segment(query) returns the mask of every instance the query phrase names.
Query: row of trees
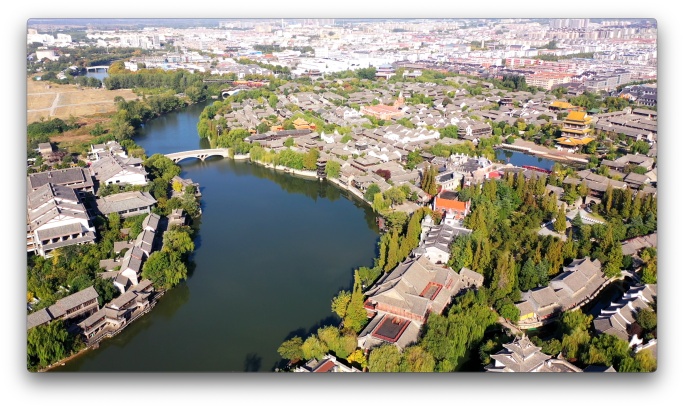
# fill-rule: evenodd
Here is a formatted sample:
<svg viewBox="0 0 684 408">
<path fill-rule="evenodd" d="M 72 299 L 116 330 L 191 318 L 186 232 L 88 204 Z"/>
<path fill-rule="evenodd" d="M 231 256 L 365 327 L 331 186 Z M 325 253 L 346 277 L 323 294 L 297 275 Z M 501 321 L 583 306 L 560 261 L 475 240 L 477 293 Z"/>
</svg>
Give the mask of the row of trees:
<svg viewBox="0 0 684 408">
<path fill-rule="evenodd" d="M 185 70 L 166 71 L 159 69 L 141 69 L 135 72 L 129 72 L 123 68 L 123 62 L 116 62 L 110 69 L 109 76 L 104 79 L 104 85 L 108 90 L 123 89 L 134 89 L 138 88 L 147 89 L 160 89 L 166 91 L 171 90 L 175 93 L 185 93 L 193 103 L 200 101 L 207 97 L 207 87 L 203 82 L 203 74 L 197 73 L 191 73 Z"/>
</svg>

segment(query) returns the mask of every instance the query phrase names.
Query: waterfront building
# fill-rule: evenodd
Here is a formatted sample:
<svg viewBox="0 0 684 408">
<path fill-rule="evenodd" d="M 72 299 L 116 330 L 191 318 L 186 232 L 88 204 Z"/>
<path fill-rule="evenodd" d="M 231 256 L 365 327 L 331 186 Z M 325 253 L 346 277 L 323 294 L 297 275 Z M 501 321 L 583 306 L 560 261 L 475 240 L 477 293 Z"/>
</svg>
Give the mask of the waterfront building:
<svg viewBox="0 0 684 408">
<path fill-rule="evenodd" d="M 49 257 L 52 251 L 65 246 L 95 242 L 95 228 L 90 219 L 88 212 L 73 188 L 48 183 L 33 191 L 29 192 L 27 202 L 27 252 L 33 252 L 45 257 Z"/>
<path fill-rule="evenodd" d="M 68 322 L 73 320 L 77 320 L 99 310 L 98 295 L 93 286 L 87 288 L 58 300 L 53 305 L 35 312 L 27 316 L 27 330 L 40 325 L 49 323 L 54 320 L 60 319 Z"/>
</svg>

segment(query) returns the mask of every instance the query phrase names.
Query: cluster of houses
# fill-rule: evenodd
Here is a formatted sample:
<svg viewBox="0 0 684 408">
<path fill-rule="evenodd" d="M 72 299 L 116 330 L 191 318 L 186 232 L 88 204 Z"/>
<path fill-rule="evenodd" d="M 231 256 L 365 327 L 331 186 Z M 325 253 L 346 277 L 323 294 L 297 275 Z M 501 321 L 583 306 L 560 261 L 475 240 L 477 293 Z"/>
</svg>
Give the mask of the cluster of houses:
<svg viewBox="0 0 684 408">
<path fill-rule="evenodd" d="M 88 155 L 89 168 L 75 167 L 29 174 L 27 178 L 27 250 L 48 258 L 54 249 L 75 244 L 91 243 L 95 241 L 95 229 L 91 220 L 98 215 L 119 214 L 122 218 L 142 214 L 149 214 L 157 201 L 147 192 L 133 191 L 108 195 L 95 199 L 94 195 L 103 187 L 109 185 L 124 186 L 128 185 L 139 186 L 148 184 L 147 174 L 140 159 L 128 157 L 120 145 L 114 141 L 103 144 L 93 145 Z"/>
<path fill-rule="evenodd" d="M 157 293 L 149 280 L 141 278 L 143 264 L 152 252 L 161 249 L 163 232 L 171 225 L 185 225 L 185 216 L 182 209 L 175 209 L 169 217 L 162 217 L 151 212 L 157 201 L 147 192 L 135 191 L 106 195 L 96 199 L 94 195 L 102 186 L 113 184 L 121 186 L 147 184 L 146 173 L 139 159 L 129 158 L 118 143 L 111 142 L 92 146 L 87 159 L 92 162 L 88 168 L 76 167 L 30 174 L 27 178 L 27 251 L 45 257 L 51 257 L 54 250 L 67 246 L 94 243 L 97 239 L 93 220 L 97 215 L 107 216 L 114 213 L 124 218 L 147 213 L 142 223 L 142 230 L 135 238 L 114 243 L 115 258 L 99 261 L 102 272 L 98 272 L 102 279 L 111 279 L 121 294 L 109 303 L 100 307 L 97 299 L 99 295 L 92 286 L 58 300 L 54 305 L 34 312 L 27 316 L 27 330 L 58 319 L 66 321 L 68 330 L 83 334 L 88 344 L 93 344 L 106 335 L 114 335 L 131 321 L 148 311 L 154 303 Z M 183 186 L 197 184 L 177 177 L 177 181 Z M 121 229 L 123 234 L 129 234 L 128 229 Z"/>
</svg>

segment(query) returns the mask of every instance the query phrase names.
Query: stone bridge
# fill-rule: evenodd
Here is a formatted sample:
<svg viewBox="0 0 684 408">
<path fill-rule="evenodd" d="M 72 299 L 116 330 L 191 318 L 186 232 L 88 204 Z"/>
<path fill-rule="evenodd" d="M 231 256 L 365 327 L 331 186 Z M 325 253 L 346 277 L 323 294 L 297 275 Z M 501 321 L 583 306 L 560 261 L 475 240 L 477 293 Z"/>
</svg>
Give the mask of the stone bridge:
<svg viewBox="0 0 684 408">
<path fill-rule="evenodd" d="M 165 156 L 172 160 L 175 163 L 177 163 L 184 159 L 189 158 L 194 158 L 199 159 L 203 161 L 209 157 L 216 156 L 229 157 L 229 149 L 225 148 L 221 148 L 217 149 L 205 149 L 188 151 L 166 154 Z"/>
<path fill-rule="evenodd" d="M 103 71 L 108 72 L 109 66 L 88 66 L 90 67 L 86 67 L 86 71 L 89 72 L 93 71 L 94 72 L 98 72 L 101 70 L 105 70 Z"/>
</svg>

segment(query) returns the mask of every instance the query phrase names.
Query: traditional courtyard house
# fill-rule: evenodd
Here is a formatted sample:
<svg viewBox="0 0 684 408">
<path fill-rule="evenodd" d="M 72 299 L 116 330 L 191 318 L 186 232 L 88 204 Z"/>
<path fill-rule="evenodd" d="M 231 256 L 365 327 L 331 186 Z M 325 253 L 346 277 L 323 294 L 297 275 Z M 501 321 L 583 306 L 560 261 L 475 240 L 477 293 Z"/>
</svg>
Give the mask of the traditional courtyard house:
<svg viewBox="0 0 684 408">
<path fill-rule="evenodd" d="M 38 152 L 44 157 L 42 158 L 46 158 L 51 154 L 52 154 L 54 150 L 52 144 L 48 142 L 44 143 L 39 143 L 38 146 Z"/>
<path fill-rule="evenodd" d="M 145 229 L 138 235 L 134 243 L 134 246 L 140 248 L 144 252 L 147 257 L 153 252 L 156 246 L 156 232 L 152 230 Z"/>
<path fill-rule="evenodd" d="M 588 136 L 591 131 L 590 125 L 591 123 L 591 117 L 588 116 L 586 112 L 578 111 L 571 111 L 563 122 L 561 130 L 561 137 L 556 139 L 556 143 L 564 147 L 570 148 L 574 148 L 578 146 L 582 146 L 587 144 L 594 140 L 594 137 Z"/>
<path fill-rule="evenodd" d="M 305 120 L 301 118 L 298 118 L 293 121 L 293 124 L 296 130 L 316 130 L 316 125 L 312 123 L 310 123 Z"/>
<path fill-rule="evenodd" d="M 395 70 L 392 66 L 388 64 L 384 64 L 384 65 L 379 66 L 376 71 L 375 76 L 377 78 L 382 78 L 386 80 L 390 79 L 391 77 L 395 75 Z"/>
<path fill-rule="evenodd" d="M 358 336 L 358 346 L 367 350 L 383 343 L 394 344 L 401 349 L 417 340 L 420 332 L 420 328 L 426 321 L 430 313 L 442 313 L 451 301 L 452 297 L 471 285 L 472 280 L 470 275 L 465 279 L 450 268 L 433 264 L 424 256 L 416 259 L 409 259 L 400 264 L 392 271 L 384 276 L 365 293 L 368 297 L 364 304 L 371 321 Z"/>
<path fill-rule="evenodd" d="M 172 192 L 172 196 L 183 196 L 187 188 L 191 186 L 194 187 L 195 197 L 201 197 L 200 187 L 199 183 L 193 182 L 193 180 L 189 178 L 185 179 L 178 176 L 174 176 L 171 180 Z M 178 192 L 174 186 L 180 186 L 180 190 Z"/>
<path fill-rule="evenodd" d="M 348 366 L 339 362 L 335 356 L 326 353 L 321 360 L 315 359 L 315 358 L 308 361 L 305 365 L 295 368 L 293 372 L 304 373 L 321 373 L 344 372 L 360 372 L 362 371 L 352 366 Z"/>
<path fill-rule="evenodd" d="M 139 281 L 139 277 L 142 271 L 142 266 L 148 255 L 138 246 L 134 246 L 126 252 L 121 262 L 121 266 L 114 281 L 114 285 L 119 289 L 121 293 L 125 293 L 130 285 L 136 285 Z"/>
<path fill-rule="evenodd" d="M 438 211 L 443 215 L 448 211 L 452 211 L 456 219 L 464 219 L 469 213 L 471 204 L 470 199 L 466 202 L 458 200 L 458 196 L 456 193 L 449 191 L 442 191 L 439 195 L 434 198 L 432 206 L 433 211 Z"/>
<path fill-rule="evenodd" d="M 91 149 L 88 153 L 87 156 L 89 160 L 96 161 L 103 157 L 112 156 L 117 156 L 127 160 L 128 157 L 125 151 L 119 143 L 115 141 L 108 141 L 107 143 L 91 145 Z"/>
<path fill-rule="evenodd" d="M 27 252 L 33 252 L 47 258 L 53 250 L 66 246 L 78 244 L 91 243 L 95 241 L 95 229 L 85 208 L 72 188 L 55 185 L 48 183 L 28 194 L 27 201 Z"/>
<path fill-rule="evenodd" d="M 142 231 L 147 231 L 156 232 L 159 226 L 159 225 L 161 218 L 158 214 L 151 213 L 143 220 L 142 225 Z"/>
<path fill-rule="evenodd" d="M 454 222 L 456 221 L 453 211 L 448 211 L 449 221 L 445 221 L 438 225 L 434 225 L 434 222 L 430 216 L 426 216 L 422 221 L 421 226 L 422 229 L 419 246 L 412 252 L 413 256 L 423 256 L 435 264 L 447 264 L 451 255 L 451 244 L 456 236 L 470 234 L 472 231 L 462 227 Z"/>
<path fill-rule="evenodd" d="M 630 325 L 634 323 L 636 319 L 636 314 L 639 310 L 650 308 L 649 304 L 655 300 L 657 285 L 654 284 L 631 286 L 619 301 L 611 303 L 607 309 L 602 309 L 600 315 L 593 320 L 594 329 L 600 334 L 611 334 L 623 340 L 630 342 L 630 345 L 641 344 L 642 340 L 635 335 L 630 338 L 629 331 Z"/>
<path fill-rule="evenodd" d="M 623 181 L 615 180 L 594 173 L 589 170 L 583 170 L 576 173 L 579 178 L 567 176 L 563 181 L 564 184 L 579 185 L 583 183 L 587 186 L 588 190 L 587 201 L 593 201 L 600 202 L 603 196 L 607 190 L 609 185 L 614 189 L 623 189 L 627 188 L 627 184 Z"/>
<path fill-rule="evenodd" d="M 558 358 L 554 358 L 541 352 L 541 347 L 535 346 L 524 334 L 522 338 L 516 337 L 514 341 L 503 345 L 504 349 L 495 354 L 490 356 L 493 362 L 484 368 L 488 372 L 582 372 L 582 370 L 565 360 Z"/>
<path fill-rule="evenodd" d="M 571 103 L 558 100 L 554 100 L 548 107 L 550 111 L 555 111 L 567 110 L 575 108 Z"/>
<path fill-rule="evenodd" d="M 492 129 L 490 124 L 477 121 L 471 119 L 467 119 L 458 123 L 459 128 L 458 132 L 459 138 L 469 140 L 475 143 L 481 139 L 486 138 L 492 136 Z"/>
<path fill-rule="evenodd" d="M 27 182 L 27 193 L 33 191 L 49 183 L 59 186 L 63 186 L 71 188 L 80 195 L 87 192 L 94 193 L 94 185 L 93 180 L 87 169 L 79 167 L 62 169 L 29 174 Z"/>
<path fill-rule="evenodd" d="M 66 321 L 67 325 L 71 322 L 81 319 L 99 310 L 98 295 L 93 286 L 87 288 L 58 300 L 51 306 L 33 313 L 27 316 L 27 330 L 42 324 L 46 324 L 54 320 L 60 319 Z"/>
<path fill-rule="evenodd" d="M 169 228 L 173 226 L 184 226 L 186 223 L 186 217 L 184 213 L 184 210 L 179 208 L 180 209 L 173 209 L 169 215 L 168 218 L 168 224 Z"/>
<path fill-rule="evenodd" d="M 591 261 L 589 257 L 573 260 L 569 266 L 563 268 L 562 272 L 549 282 L 548 286 L 527 291 L 522 296 L 522 301 L 516 304 L 520 312 L 520 318 L 518 324 L 520 328 L 538 327 L 547 323 L 564 311 L 573 310 L 582 306 L 595 297 L 611 280 L 605 276 L 601 270 L 601 264 L 599 260 Z"/>
<path fill-rule="evenodd" d="M 638 252 L 647 247 L 657 247 L 657 232 L 651 234 L 643 236 L 633 238 L 622 242 L 622 251 L 623 255 L 631 256 L 635 256 Z"/>
<path fill-rule="evenodd" d="M 360 111 L 361 115 L 366 115 L 374 117 L 378 119 L 385 120 L 389 120 L 402 117 L 403 113 L 400 109 L 394 106 L 390 106 L 382 104 L 372 105 L 361 106 Z"/>
<path fill-rule="evenodd" d="M 91 165 L 90 170 L 91 174 L 95 180 L 97 180 L 100 186 L 113 184 L 122 185 L 147 185 L 147 173 L 144 168 L 140 159 L 136 158 L 124 158 L 114 155 L 107 155 L 102 157 Z"/>
<path fill-rule="evenodd" d="M 112 213 L 116 213 L 125 218 L 139 214 L 150 213 L 152 208 L 157 202 L 149 193 L 136 191 L 127 192 L 109 195 L 101 198 L 96 201 L 96 205 L 100 213 L 106 216 Z"/>
</svg>

